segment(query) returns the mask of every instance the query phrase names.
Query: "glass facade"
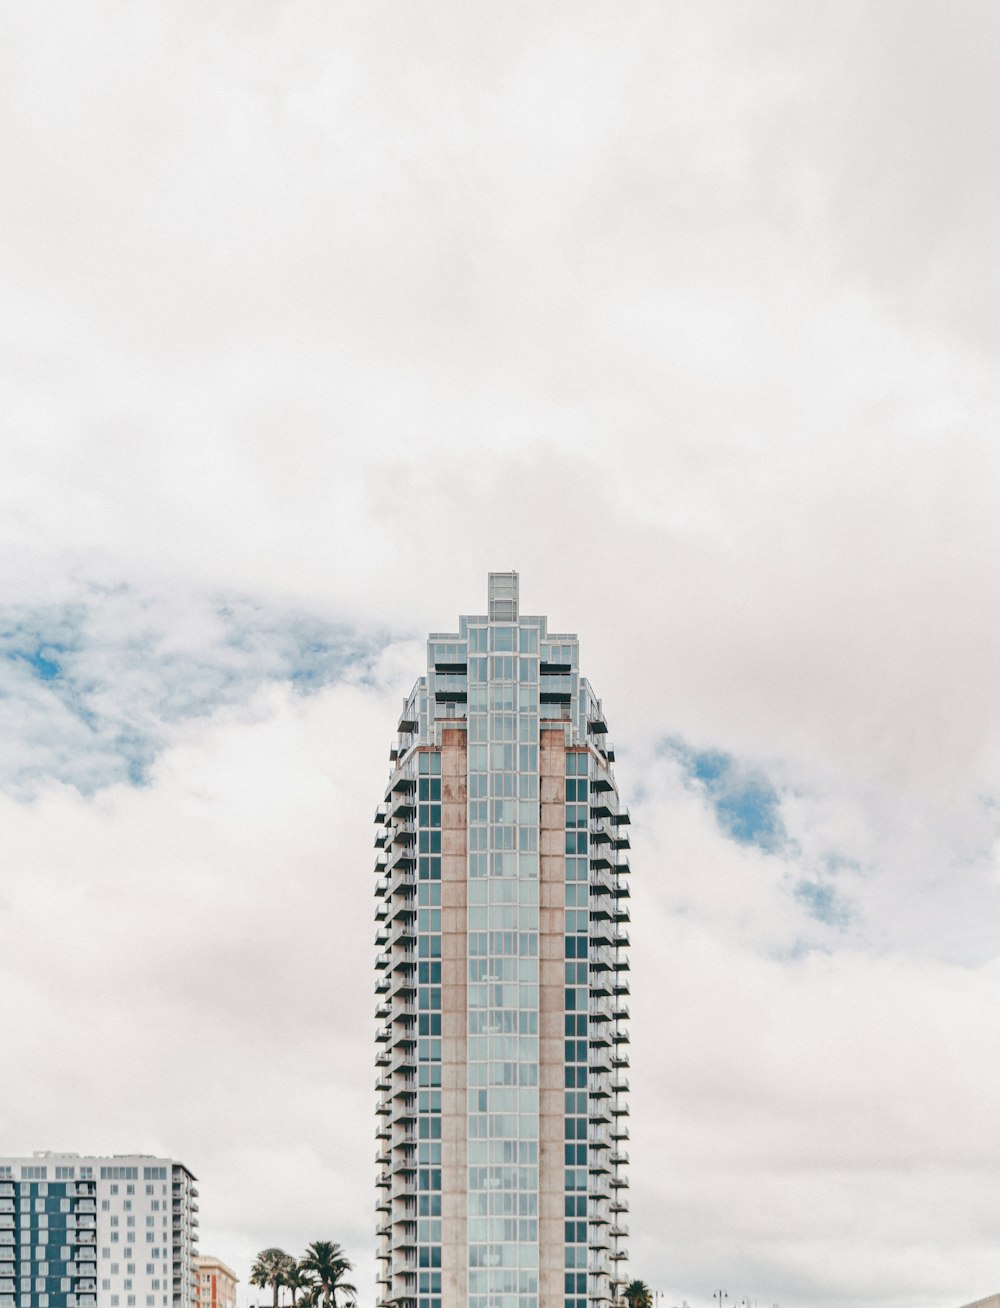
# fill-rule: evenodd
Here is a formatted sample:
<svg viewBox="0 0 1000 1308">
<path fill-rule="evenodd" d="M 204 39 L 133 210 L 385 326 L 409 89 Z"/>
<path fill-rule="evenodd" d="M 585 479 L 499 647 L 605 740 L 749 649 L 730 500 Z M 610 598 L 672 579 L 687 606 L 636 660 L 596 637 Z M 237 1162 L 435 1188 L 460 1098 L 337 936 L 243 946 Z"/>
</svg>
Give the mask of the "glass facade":
<svg viewBox="0 0 1000 1308">
<path fill-rule="evenodd" d="M 624 1279 L 625 1189 L 627 995 L 627 811 L 619 805 L 602 708 L 580 672 L 576 637 L 549 634 L 546 618 L 520 616 L 517 574 L 490 574 L 488 614 L 460 619 L 458 633 L 429 637 L 427 674 L 417 681 L 401 715 L 385 800 L 376 813 L 379 1031 L 377 1124 L 379 1301 L 414 1308 L 535 1308 L 556 1303 L 572 1308 L 614 1300 Z"/>
</svg>

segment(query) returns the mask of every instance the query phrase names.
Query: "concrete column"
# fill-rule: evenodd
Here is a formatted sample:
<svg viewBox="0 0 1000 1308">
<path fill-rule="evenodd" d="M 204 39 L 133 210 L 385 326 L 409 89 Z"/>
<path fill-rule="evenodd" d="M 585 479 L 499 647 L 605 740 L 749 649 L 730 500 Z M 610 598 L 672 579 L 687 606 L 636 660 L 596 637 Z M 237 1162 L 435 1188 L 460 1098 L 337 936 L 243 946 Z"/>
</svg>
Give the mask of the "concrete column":
<svg viewBox="0 0 1000 1308">
<path fill-rule="evenodd" d="M 467 734 L 464 729 L 444 727 L 442 734 L 442 875 L 441 887 L 442 945 L 442 1300 L 445 1305 L 461 1305 L 467 1302 L 468 1273 L 467 1264 L 467 1129 L 467 761 Z"/>
<path fill-rule="evenodd" d="M 564 1300 L 564 1151 L 565 1087 L 564 1082 L 565 992 L 565 738 L 563 724 L 543 724 L 540 735 L 540 782 L 539 1041 L 540 1045 L 539 1088 L 540 1107 L 539 1140 L 539 1308 L 557 1308 Z"/>
</svg>

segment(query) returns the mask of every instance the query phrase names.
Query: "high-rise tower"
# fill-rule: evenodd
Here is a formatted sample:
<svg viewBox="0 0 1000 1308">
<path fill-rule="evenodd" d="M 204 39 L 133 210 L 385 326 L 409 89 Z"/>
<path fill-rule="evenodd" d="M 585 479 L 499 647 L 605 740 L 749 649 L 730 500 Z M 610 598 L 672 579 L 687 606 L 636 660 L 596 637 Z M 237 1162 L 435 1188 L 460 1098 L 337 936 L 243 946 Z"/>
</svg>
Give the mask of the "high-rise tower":
<svg viewBox="0 0 1000 1308">
<path fill-rule="evenodd" d="M 426 674 L 417 680 L 399 720 L 385 800 L 377 809 L 377 1169 L 378 1303 L 406 1308 L 588 1308 L 615 1300 L 625 1277 L 627 1224 L 628 812 L 619 802 L 603 709 L 579 669 L 577 637 L 549 633 L 545 617 L 520 615 L 517 573 L 491 573 L 487 616 L 462 616 L 455 634 L 430 634 Z"/>
</svg>

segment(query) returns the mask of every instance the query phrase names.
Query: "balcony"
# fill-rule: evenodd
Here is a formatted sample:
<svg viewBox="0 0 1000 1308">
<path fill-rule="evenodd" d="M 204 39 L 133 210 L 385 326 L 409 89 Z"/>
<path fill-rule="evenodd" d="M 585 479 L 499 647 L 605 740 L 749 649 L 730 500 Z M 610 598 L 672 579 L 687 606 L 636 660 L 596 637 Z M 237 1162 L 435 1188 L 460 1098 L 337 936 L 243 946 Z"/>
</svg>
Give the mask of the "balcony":
<svg viewBox="0 0 1000 1308">
<path fill-rule="evenodd" d="M 397 792 L 394 797 L 389 810 L 390 820 L 395 823 L 408 821 L 416 815 L 416 806 L 413 800 L 413 794 L 411 790 Z"/>
<path fill-rule="evenodd" d="M 385 866 L 391 872 L 411 870 L 416 866 L 416 860 L 411 847 L 404 844 L 397 845 Z"/>
<path fill-rule="evenodd" d="M 415 897 L 411 894 L 407 896 L 394 896 L 387 907 L 387 916 L 390 922 L 394 924 L 403 922 L 416 916 L 416 906 Z"/>
<path fill-rule="evenodd" d="M 615 960 L 608 946 L 598 946 L 591 951 L 589 960 L 591 977 L 595 973 L 614 970 Z"/>
</svg>

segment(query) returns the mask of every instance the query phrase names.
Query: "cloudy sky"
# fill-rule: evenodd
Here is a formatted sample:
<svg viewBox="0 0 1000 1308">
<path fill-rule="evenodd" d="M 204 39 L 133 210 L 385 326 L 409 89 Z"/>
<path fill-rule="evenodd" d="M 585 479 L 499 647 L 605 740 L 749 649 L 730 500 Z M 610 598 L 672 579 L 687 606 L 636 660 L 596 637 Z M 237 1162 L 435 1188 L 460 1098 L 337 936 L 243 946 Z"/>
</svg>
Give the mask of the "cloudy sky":
<svg viewBox="0 0 1000 1308">
<path fill-rule="evenodd" d="M 1000 1290 L 1000 846 L 998 306 L 1000 12 L 979 0 L 800 3 L 335 3 L 313 0 L 7 0 L 0 12 L 0 1152 L 149 1150 L 183 1158 L 202 1179 L 202 1245 L 245 1272 L 256 1248 L 337 1237 L 357 1263 L 363 1308 L 373 1306 L 372 827 L 400 699 L 422 667 L 421 637 L 484 607 L 487 569 L 519 568 L 525 608 L 581 635 L 584 665 L 608 709 L 634 822 L 633 1270 L 675 1302 L 707 1307 L 713 1290 L 783 1308 L 948 1308 Z"/>
</svg>

